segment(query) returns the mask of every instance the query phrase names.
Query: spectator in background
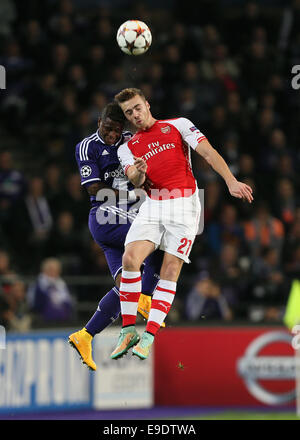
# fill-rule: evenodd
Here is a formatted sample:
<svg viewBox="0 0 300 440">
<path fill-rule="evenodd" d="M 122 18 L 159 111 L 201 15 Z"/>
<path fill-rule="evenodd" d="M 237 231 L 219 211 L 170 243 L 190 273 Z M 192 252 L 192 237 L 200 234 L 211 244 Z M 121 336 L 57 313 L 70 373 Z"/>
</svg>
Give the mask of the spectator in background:
<svg viewBox="0 0 300 440">
<path fill-rule="evenodd" d="M 230 42 L 231 47 L 233 48 L 235 53 L 239 53 L 246 48 L 250 38 L 253 34 L 254 30 L 257 26 L 265 26 L 265 20 L 260 7 L 259 2 L 252 0 L 247 0 L 243 7 L 239 8 L 238 12 L 229 22 L 228 34 L 228 38 Z"/>
<path fill-rule="evenodd" d="M 238 87 L 238 82 L 237 78 L 235 78 L 228 72 L 226 63 L 225 62 L 220 60 L 215 60 L 212 65 L 214 76 L 214 81 L 216 85 L 216 86 L 220 91 L 221 96 L 225 99 L 227 93 L 234 92 L 232 91 L 237 91 Z"/>
<path fill-rule="evenodd" d="M 300 4 L 299 0 L 292 0 L 287 3 L 284 12 L 281 17 L 281 22 L 279 32 L 279 46 L 282 51 L 286 51 L 291 45 L 295 44 L 295 38 L 299 32 L 300 22 Z"/>
<path fill-rule="evenodd" d="M 4 288 L 0 292 L 0 324 L 5 326 L 7 330 L 22 332 L 26 332 L 30 329 L 32 321 L 32 317 L 30 316 L 26 296 L 26 291 L 24 282 L 17 278 L 13 278 L 8 288 Z"/>
<path fill-rule="evenodd" d="M 232 312 L 225 297 L 224 296 L 222 290 L 221 285 L 213 279 L 210 276 L 207 272 L 202 272 L 190 292 L 188 293 L 186 303 L 186 315 L 189 320 L 194 321 L 202 319 L 221 319 L 227 321 L 232 320 L 233 316 Z"/>
<path fill-rule="evenodd" d="M 277 162 L 275 169 L 274 178 L 277 180 L 283 178 L 288 178 L 295 185 L 299 187 L 300 183 L 300 179 L 298 173 L 299 172 L 296 172 L 297 163 L 297 159 L 293 158 L 292 154 L 286 153 L 282 153 L 284 154 L 281 154 L 279 159 Z"/>
<path fill-rule="evenodd" d="M 245 238 L 250 251 L 251 258 L 255 258 L 260 255 L 263 248 L 268 246 L 277 249 L 279 253 L 281 252 L 284 239 L 284 226 L 282 222 L 271 214 L 268 204 L 263 201 L 258 202 L 253 216 L 250 220 L 245 222 L 244 227 Z"/>
<path fill-rule="evenodd" d="M 0 220 L 5 233 L 8 231 L 10 221 L 11 221 L 12 210 L 15 204 L 24 196 L 25 190 L 25 180 L 23 175 L 21 171 L 17 170 L 13 162 L 13 158 L 11 152 L 7 151 L 0 152 Z"/>
<path fill-rule="evenodd" d="M 44 248 L 53 224 L 53 218 L 48 201 L 44 193 L 44 181 L 40 176 L 35 176 L 29 179 L 28 186 L 28 191 L 24 199 L 17 204 L 13 212 L 13 220 L 11 223 L 11 240 L 14 247 L 20 249 L 20 253 L 19 258 L 23 265 L 23 270 L 35 270 L 44 253 Z M 28 252 L 30 256 L 28 259 Z"/>
<path fill-rule="evenodd" d="M 16 277 L 16 272 L 12 269 L 11 264 L 11 258 L 9 254 L 6 250 L 2 249 L 0 249 L 0 284 L 3 290 L 8 289 L 9 289 L 10 286 L 12 282 Z"/>
<path fill-rule="evenodd" d="M 104 107 L 107 105 L 108 101 L 105 93 L 99 91 L 95 93 L 94 92 L 92 96 L 89 110 L 91 119 L 93 125 L 97 125 L 99 116 L 101 113 Z"/>
<path fill-rule="evenodd" d="M 245 181 L 242 179 L 250 178 L 256 180 L 256 175 L 255 162 L 253 158 L 250 154 L 247 154 L 243 153 L 245 154 L 240 154 L 238 160 L 238 168 L 237 179 L 243 181 Z"/>
<path fill-rule="evenodd" d="M 198 105 L 195 92 L 192 88 L 184 88 L 180 90 L 178 103 L 179 101 L 178 110 L 178 114 L 182 114 L 182 116 L 187 118 L 191 120 L 197 120 L 198 118 Z"/>
<path fill-rule="evenodd" d="M 290 154 L 287 146 L 286 136 L 282 129 L 277 128 L 271 129 L 271 131 L 265 144 L 264 148 L 262 148 L 260 158 L 261 156 L 261 162 L 263 165 L 263 169 L 268 172 L 273 174 L 278 168 L 281 158 L 285 154 Z"/>
<path fill-rule="evenodd" d="M 33 130 L 37 126 L 48 134 L 49 130 L 49 125 L 51 125 L 51 119 L 56 113 L 60 97 L 59 91 L 57 85 L 57 78 L 54 72 L 50 68 L 48 72 L 43 72 L 37 77 L 32 86 L 27 92 L 26 96 L 27 108 L 27 117 L 26 121 Z M 43 112 L 39 111 L 42 107 Z"/>
<path fill-rule="evenodd" d="M 164 88 L 163 79 L 164 72 L 163 69 L 162 64 L 158 62 L 150 63 L 149 69 L 145 70 L 145 77 L 146 81 L 152 84 L 153 91 L 152 96 L 152 103 L 154 103 L 154 108 L 153 113 L 158 114 L 163 111 L 166 105 L 166 89 Z"/>
<path fill-rule="evenodd" d="M 8 252 L 4 249 L 0 249 L 0 325 L 4 325 L 7 329 L 20 331 L 24 331 L 30 329 L 31 321 L 26 304 L 25 284 L 21 280 L 11 265 L 11 258 Z"/>
<path fill-rule="evenodd" d="M 221 209 L 221 205 L 223 193 L 222 185 L 221 185 L 219 180 L 213 180 L 206 183 L 205 187 L 204 196 L 204 220 L 205 226 L 218 220 Z M 203 184 L 198 186 L 203 189 Z"/>
<path fill-rule="evenodd" d="M 175 98 L 178 84 L 180 84 L 181 78 L 181 55 L 180 48 L 174 44 L 168 44 L 164 50 L 164 55 L 162 63 L 163 69 L 163 83 L 164 87 L 168 87 L 171 93 L 168 98 L 171 102 L 171 106 L 168 107 L 171 108 L 177 103 Z"/>
<path fill-rule="evenodd" d="M 235 206 L 229 203 L 227 204 L 223 204 L 222 209 L 219 220 L 210 224 L 206 229 L 205 234 L 207 238 L 208 244 L 213 255 L 218 255 L 221 249 L 224 244 L 229 243 L 234 244 L 241 252 L 245 252 L 245 240 L 243 228 L 238 219 L 237 214 L 237 210 Z"/>
<path fill-rule="evenodd" d="M 68 134 L 69 128 L 74 122 L 76 118 L 78 110 L 77 96 L 76 92 L 74 88 L 69 88 L 62 91 L 62 95 L 54 117 L 55 119 L 57 129 L 56 130 L 59 134 L 64 135 Z"/>
<path fill-rule="evenodd" d="M 206 162 L 204 159 L 195 155 L 192 155 L 192 162 L 194 165 L 194 175 L 197 180 L 199 188 L 203 188 L 205 186 L 210 184 L 210 182 L 217 181 L 217 179 L 212 170 L 210 166 Z"/>
<path fill-rule="evenodd" d="M 90 236 L 89 237 L 84 251 L 83 266 L 83 273 L 93 275 L 110 275 L 110 274 L 104 252 Z"/>
<path fill-rule="evenodd" d="M 229 133 L 229 130 L 227 120 L 227 111 L 224 105 L 218 104 L 213 107 L 212 110 L 211 117 L 206 129 L 207 133 L 207 137 L 209 138 L 211 143 L 216 145 L 218 149 L 221 147 L 227 134 Z"/>
<path fill-rule="evenodd" d="M 183 61 L 193 61 L 201 56 L 199 41 L 196 37 L 191 31 L 191 29 L 183 25 L 183 23 L 177 21 L 173 24 L 171 29 L 168 33 L 168 43 L 175 44 L 178 48 L 179 46 Z"/>
<path fill-rule="evenodd" d="M 62 14 L 58 16 L 53 18 L 50 23 L 51 30 L 52 36 L 52 42 L 59 44 L 63 44 L 70 48 L 71 55 L 78 53 L 82 50 L 82 41 L 81 36 L 77 33 L 75 28 L 74 23 L 68 15 Z"/>
<path fill-rule="evenodd" d="M 256 257 L 251 268 L 253 284 L 253 295 L 256 300 L 258 300 L 266 305 L 274 305 L 272 306 L 283 304 L 286 299 L 286 292 L 285 279 L 281 263 L 281 257 L 279 249 L 271 246 L 267 246 L 262 248 L 259 256 Z"/>
<path fill-rule="evenodd" d="M 291 225 L 287 234 L 283 250 L 283 256 L 282 260 L 283 262 L 286 275 L 290 278 L 299 278 L 300 268 L 300 207 L 298 207 L 295 213 L 295 220 Z"/>
<path fill-rule="evenodd" d="M 291 278 L 299 278 L 300 270 L 300 243 L 297 244 L 292 250 L 290 254 L 289 260 L 286 262 L 285 267 L 286 275 Z"/>
<path fill-rule="evenodd" d="M 94 91 L 98 89 L 101 83 L 106 80 L 108 72 L 108 67 L 105 62 L 106 53 L 103 45 L 99 44 L 102 40 L 98 40 L 98 42 L 88 47 L 83 61 L 83 66 L 88 75 L 90 86 Z"/>
<path fill-rule="evenodd" d="M 7 40 L 7 43 L 4 52 L 0 58 L 0 63 L 5 66 L 6 71 L 7 75 L 10 79 L 10 86 L 8 89 L 8 96 L 13 96 L 17 97 L 18 94 L 24 90 L 26 80 L 33 70 L 34 62 L 31 57 L 27 57 L 22 53 L 22 49 L 17 39 L 12 38 Z"/>
<path fill-rule="evenodd" d="M 42 28 L 41 25 L 37 19 L 31 19 L 27 22 L 26 22 L 21 31 L 21 43 L 23 52 L 25 56 L 32 57 L 33 60 L 40 60 L 46 62 L 46 54 L 48 47 L 48 43 L 47 39 L 46 34 Z M 35 65 L 35 70 L 37 73 L 42 66 Z"/>
<path fill-rule="evenodd" d="M 127 80 L 124 69 L 123 70 L 121 66 L 115 65 L 114 65 L 107 80 L 101 85 L 101 88 L 108 98 L 108 100 L 113 100 L 115 95 L 116 94 L 121 90 L 124 88 L 128 87 L 130 83 L 131 82 Z"/>
<path fill-rule="evenodd" d="M 57 220 L 49 235 L 45 248 L 45 256 L 54 256 L 59 258 L 64 268 L 64 272 L 68 274 L 77 274 L 80 270 L 82 242 L 82 238 L 79 230 L 75 228 L 75 219 L 71 212 L 67 211 L 63 211 L 58 214 Z"/>
<path fill-rule="evenodd" d="M 0 36 L 4 36 L 6 37 L 10 35 L 11 35 L 13 27 L 12 24 L 16 17 L 16 8 L 14 2 L 11 0 L 5 0 L 1 2 L 0 11 Z"/>
<path fill-rule="evenodd" d="M 250 123 L 249 112 L 243 104 L 242 101 L 241 96 L 239 92 L 234 90 L 227 93 L 227 119 L 228 125 L 231 131 L 235 132 L 239 137 L 243 136 L 244 137 L 249 129 Z"/>
<path fill-rule="evenodd" d="M 284 226 L 287 232 L 289 228 L 295 220 L 296 207 L 300 206 L 300 202 L 296 200 L 295 188 L 291 181 L 287 178 L 282 178 L 276 182 L 276 186 L 273 201 L 273 211 L 275 216 L 282 222 Z"/>
<path fill-rule="evenodd" d="M 216 49 L 221 42 L 221 38 L 222 38 L 217 28 L 214 24 L 207 24 L 207 25 L 203 27 L 201 37 L 201 51 L 203 55 L 203 58 L 210 60 L 212 60 L 214 56 Z"/>
<path fill-rule="evenodd" d="M 244 78 L 245 84 L 248 90 L 248 93 L 254 98 L 259 97 L 263 92 L 265 85 L 267 81 L 274 69 L 274 59 L 267 46 L 265 42 L 261 41 L 252 40 L 247 47 L 246 52 L 241 64 L 241 72 Z"/>
<path fill-rule="evenodd" d="M 61 87 L 67 82 L 68 71 L 70 67 L 71 56 L 69 47 L 65 44 L 61 43 L 58 43 L 51 46 L 51 51 L 48 63 L 48 69 L 52 71 L 56 77 L 58 86 Z"/>
<path fill-rule="evenodd" d="M 107 49 L 109 56 L 116 57 L 119 55 L 117 46 L 115 43 L 115 29 L 111 22 L 111 18 L 107 17 L 99 16 L 95 23 L 90 31 L 90 42 L 87 44 L 98 44 L 99 41 Z"/>
<path fill-rule="evenodd" d="M 65 187 L 61 189 L 60 195 L 56 199 L 54 211 L 58 214 L 63 211 L 69 211 L 72 215 L 75 229 L 78 231 L 86 224 L 86 212 L 88 212 L 90 208 L 89 201 L 86 196 L 86 195 L 82 189 L 80 178 L 80 175 L 77 173 L 71 173 L 66 177 L 65 182 Z"/>
<path fill-rule="evenodd" d="M 253 147 L 252 152 L 259 158 L 259 162 L 263 170 L 271 171 L 269 170 L 272 169 L 273 163 L 272 164 L 273 157 L 269 158 L 267 153 L 270 152 L 269 146 L 275 129 L 280 131 L 277 127 L 277 122 L 275 119 L 274 110 L 267 108 L 263 108 L 258 114 L 256 121 L 254 121 L 254 130 L 251 130 L 250 136 Z M 278 135 L 277 139 L 280 137 Z"/>
<path fill-rule="evenodd" d="M 55 220 L 57 214 L 56 210 L 57 206 L 57 200 L 60 197 L 63 184 L 63 176 L 62 169 L 54 162 L 50 162 L 45 168 L 45 177 L 44 175 L 45 183 L 45 194 L 49 203 L 51 211 Z"/>
<path fill-rule="evenodd" d="M 198 90 L 200 79 L 200 75 L 199 68 L 197 63 L 193 61 L 190 61 L 183 64 L 182 71 L 181 75 L 182 77 L 181 83 L 183 88 L 189 88 L 193 90 L 194 90 L 195 95 Z"/>
<path fill-rule="evenodd" d="M 66 141 L 66 151 L 68 155 L 68 160 L 73 162 L 74 158 L 74 146 L 78 141 L 80 139 L 87 137 L 94 128 L 93 124 L 92 116 L 89 108 L 81 107 L 78 112 L 75 120 L 73 124 L 70 128 L 70 133 L 65 137 Z"/>
<path fill-rule="evenodd" d="M 49 134 L 45 143 L 44 161 L 49 162 L 54 162 L 63 170 L 67 169 L 67 152 L 65 148 L 64 141 L 64 132 L 60 135 L 58 132 L 63 126 L 58 124 L 55 132 Z"/>
<path fill-rule="evenodd" d="M 243 307 L 243 301 L 247 295 L 250 278 L 249 267 L 250 269 L 250 262 L 245 256 L 241 257 L 239 254 L 239 247 L 232 243 L 224 243 L 221 249 L 220 255 L 211 260 L 209 273 L 213 273 L 214 277 L 222 287 L 222 292 L 233 311 L 241 311 Z"/>
<path fill-rule="evenodd" d="M 67 322 L 72 319 L 74 311 L 74 301 L 67 285 L 61 277 L 61 272 L 62 268 L 59 260 L 55 258 L 44 259 L 41 265 L 41 271 L 36 281 L 29 287 L 28 294 L 28 298 L 31 310 L 39 320 L 49 322 L 56 322 L 60 321 Z"/>
<path fill-rule="evenodd" d="M 225 137 L 222 147 L 220 148 L 222 152 L 222 155 L 224 159 L 228 165 L 231 172 L 236 176 L 239 170 L 239 162 L 240 152 L 239 141 L 238 136 L 234 133 L 228 133 Z"/>
<path fill-rule="evenodd" d="M 251 205 L 250 207 L 245 204 L 241 204 L 235 203 L 235 204 L 238 214 L 239 219 L 241 223 L 242 224 L 247 221 L 251 220 L 254 214 L 255 206 Z M 242 177 L 240 180 L 237 176 L 238 180 L 239 180 L 245 183 L 251 187 L 253 191 L 253 193 L 255 200 L 256 200 L 258 192 L 258 186 L 254 180 L 250 177 Z"/>
<path fill-rule="evenodd" d="M 9 325 L 9 313 L 10 307 L 8 302 L 5 297 L 5 295 L 3 292 L 2 288 L 0 288 L 0 325 L 4 326 L 6 329 Z"/>
<path fill-rule="evenodd" d="M 217 43 L 212 53 L 210 58 L 206 58 L 202 59 L 200 64 L 203 75 L 208 78 L 212 78 L 214 75 L 214 67 L 215 69 L 214 63 L 220 62 L 223 66 L 223 70 L 228 74 L 230 78 L 239 78 L 239 68 L 237 62 L 231 57 L 229 53 L 228 46 L 223 43 Z"/>
</svg>

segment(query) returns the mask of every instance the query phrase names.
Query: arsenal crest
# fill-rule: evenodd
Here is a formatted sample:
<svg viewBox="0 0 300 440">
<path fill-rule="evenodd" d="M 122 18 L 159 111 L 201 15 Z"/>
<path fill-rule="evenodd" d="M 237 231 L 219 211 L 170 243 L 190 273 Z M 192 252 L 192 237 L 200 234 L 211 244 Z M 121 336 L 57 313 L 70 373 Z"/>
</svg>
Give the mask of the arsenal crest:
<svg viewBox="0 0 300 440">
<path fill-rule="evenodd" d="M 165 134 L 166 134 L 170 133 L 171 129 L 170 126 L 164 126 L 166 127 L 161 127 L 161 132 Z"/>
</svg>

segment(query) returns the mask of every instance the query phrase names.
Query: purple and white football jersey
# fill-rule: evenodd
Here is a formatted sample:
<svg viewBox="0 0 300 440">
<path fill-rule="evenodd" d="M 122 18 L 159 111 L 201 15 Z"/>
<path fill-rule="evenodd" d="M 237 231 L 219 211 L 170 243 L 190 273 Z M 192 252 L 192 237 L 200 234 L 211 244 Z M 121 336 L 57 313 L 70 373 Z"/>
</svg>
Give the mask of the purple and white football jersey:
<svg viewBox="0 0 300 440">
<path fill-rule="evenodd" d="M 81 178 L 81 184 L 87 186 L 98 181 L 105 183 L 105 185 L 115 189 L 126 191 L 132 190 L 134 187 L 125 175 L 117 154 L 118 147 L 125 142 L 127 142 L 132 136 L 130 132 L 124 132 L 115 145 L 106 145 L 97 131 L 90 136 L 84 139 L 76 145 L 75 157 L 78 165 Z M 96 200 L 96 196 L 90 196 L 91 201 L 93 204 L 102 202 Z"/>
</svg>

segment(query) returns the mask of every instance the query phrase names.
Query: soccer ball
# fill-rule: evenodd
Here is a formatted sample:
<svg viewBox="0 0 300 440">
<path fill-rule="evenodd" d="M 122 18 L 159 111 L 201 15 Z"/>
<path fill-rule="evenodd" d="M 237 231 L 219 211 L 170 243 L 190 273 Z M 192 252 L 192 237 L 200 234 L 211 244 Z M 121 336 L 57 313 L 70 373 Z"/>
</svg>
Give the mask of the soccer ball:
<svg viewBox="0 0 300 440">
<path fill-rule="evenodd" d="M 144 54 L 148 50 L 150 46 L 152 41 L 152 37 L 151 32 L 149 28 L 144 22 L 137 20 L 128 20 L 121 25 L 118 30 L 117 35 L 117 42 L 121 50 L 125 53 L 129 55 L 139 55 Z"/>
</svg>

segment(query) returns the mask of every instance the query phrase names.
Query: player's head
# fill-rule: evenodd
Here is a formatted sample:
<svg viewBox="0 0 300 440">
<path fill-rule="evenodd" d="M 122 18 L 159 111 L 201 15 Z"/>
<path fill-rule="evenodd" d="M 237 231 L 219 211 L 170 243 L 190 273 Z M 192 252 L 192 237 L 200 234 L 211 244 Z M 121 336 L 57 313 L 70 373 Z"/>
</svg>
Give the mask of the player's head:
<svg viewBox="0 0 300 440">
<path fill-rule="evenodd" d="M 123 111 L 126 117 L 133 125 L 139 129 L 143 129 L 147 128 L 153 119 L 150 110 L 150 106 L 144 95 L 140 89 L 134 88 L 125 88 L 115 96 L 115 99 L 119 104 Z"/>
<path fill-rule="evenodd" d="M 101 137 L 107 145 L 112 145 L 116 143 L 121 136 L 123 131 L 126 119 L 122 110 L 116 101 L 111 103 L 107 104 L 103 110 L 101 116 L 98 120 L 98 125 L 99 133 Z"/>
</svg>

